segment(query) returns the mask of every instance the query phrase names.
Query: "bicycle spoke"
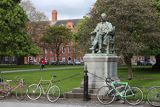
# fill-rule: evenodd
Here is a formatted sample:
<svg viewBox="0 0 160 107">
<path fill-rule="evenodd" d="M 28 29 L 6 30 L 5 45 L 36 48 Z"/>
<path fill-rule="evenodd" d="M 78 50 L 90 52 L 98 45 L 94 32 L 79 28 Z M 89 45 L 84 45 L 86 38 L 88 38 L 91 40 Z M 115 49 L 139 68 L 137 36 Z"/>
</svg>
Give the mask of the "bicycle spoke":
<svg viewBox="0 0 160 107">
<path fill-rule="evenodd" d="M 105 104 L 109 104 L 113 102 L 115 98 L 115 95 L 114 90 L 109 90 L 109 87 L 108 86 L 104 86 L 100 88 L 97 92 L 97 99 L 98 99 L 100 103 Z"/>
<path fill-rule="evenodd" d="M 0 86 L 0 100 L 4 99 L 7 93 L 5 90 L 6 90 L 4 85 L 3 82 Z"/>
<path fill-rule="evenodd" d="M 29 86 L 27 90 L 27 95 L 29 99 L 33 100 L 37 100 L 41 95 L 41 89 L 37 84 L 33 84 Z"/>
<path fill-rule="evenodd" d="M 143 92 L 137 87 L 132 87 L 128 89 L 127 89 L 125 94 L 125 98 L 127 102 L 128 103 L 132 105 L 136 105 L 140 104 L 143 99 Z"/>
<path fill-rule="evenodd" d="M 155 106 L 160 106 L 160 87 L 155 87 L 151 88 L 148 92 L 147 97 L 148 102 L 152 105 Z"/>
<path fill-rule="evenodd" d="M 21 86 L 17 88 L 16 91 L 16 98 L 19 100 L 24 100 L 26 95 L 25 88 L 24 86 Z"/>
<path fill-rule="evenodd" d="M 58 86 L 54 85 L 55 86 L 50 87 L 47 94 L 47 97 L 50 102 L 54 102 L 57 101 L 60 96 L 60 88 Z"/>
</svg>

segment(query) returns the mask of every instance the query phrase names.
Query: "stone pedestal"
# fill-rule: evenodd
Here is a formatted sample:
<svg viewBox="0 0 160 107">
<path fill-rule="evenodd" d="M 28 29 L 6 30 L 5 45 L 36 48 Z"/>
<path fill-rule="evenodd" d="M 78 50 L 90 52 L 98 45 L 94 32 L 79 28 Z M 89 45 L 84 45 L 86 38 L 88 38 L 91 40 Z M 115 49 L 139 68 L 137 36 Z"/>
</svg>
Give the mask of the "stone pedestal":
<svg viewBox="0 0 160 107">
<path fill-rule="evenodd" d="M 102 86 L 106 85 L 105 80 L 105 78 L 109 77 L 116 81 L 119 81 L 119 78 L 117 76 L 117 63 L 118 57 L 116 55 L 100 54 L 86 54 L 84 57 L 84 63 L 86 67 L 87 65 L 88 75 L 88 90 L 89 98 L 93 100 L 97 100 L 96 93 L 98 89 Z M 83 85 L 84 80 L 82 80 L 80 88 L 76 88 L 71 91 L 64 94 L 65 98 L 83 98 L 83 93 L 84 89 Z"/>
<path fill-rule="evenodd" d="M 82 59 L 84 59 L 84 63 L 87 67 L 89 80 L 88 81 L 88 88 L 91 89 L 95 89 L 100 88 L 100 87 L 105 85 L 106 84 L 105 82 L 105 78 L 109 77 L 113 79 L 114 80 L 120 81 L 119 80 L 117 74 L 117 63 L 118 57 L 116 55 L 100 54 L 85 54 L 84 58 Z M 81 87 L 83 87 L 83 83 L 82 81 Z"/>
</svg>

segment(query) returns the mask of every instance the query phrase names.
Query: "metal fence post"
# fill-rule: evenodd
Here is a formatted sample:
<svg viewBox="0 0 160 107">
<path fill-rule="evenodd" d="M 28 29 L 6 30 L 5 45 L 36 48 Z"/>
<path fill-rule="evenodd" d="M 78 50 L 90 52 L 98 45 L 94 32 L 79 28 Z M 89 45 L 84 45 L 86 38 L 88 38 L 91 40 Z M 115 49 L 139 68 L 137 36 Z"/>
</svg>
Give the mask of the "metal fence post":
<svg viewBox="0 0 160 107">
<path fill-rule="evenodd" d="M 83 95 L 83 99 L 84 101 L 88 101 L 89 100 L 88 91 L 88 77 L 87 72 L 88 74 L 87 65 L 84 65 L 84 86 Z"/>
</svg>

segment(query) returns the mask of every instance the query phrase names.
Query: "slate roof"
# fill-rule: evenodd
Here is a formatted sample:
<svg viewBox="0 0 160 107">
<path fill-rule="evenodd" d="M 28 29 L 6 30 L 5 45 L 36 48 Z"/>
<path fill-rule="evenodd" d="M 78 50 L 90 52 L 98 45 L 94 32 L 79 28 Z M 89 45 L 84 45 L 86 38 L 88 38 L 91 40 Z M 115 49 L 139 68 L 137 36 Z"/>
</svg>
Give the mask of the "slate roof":
<svg viewBox="0 0 160 107">
<path fill-rule="evenodd" d="M 74 26 L 75 25 L 82 19 L 69 19 L 67 20 L 57 20 L 55 24 L 53 24 L 57 26 L 62 25 L 67 25 L 65 24 L 69 21 L 73 22 Z"/>
</svg>

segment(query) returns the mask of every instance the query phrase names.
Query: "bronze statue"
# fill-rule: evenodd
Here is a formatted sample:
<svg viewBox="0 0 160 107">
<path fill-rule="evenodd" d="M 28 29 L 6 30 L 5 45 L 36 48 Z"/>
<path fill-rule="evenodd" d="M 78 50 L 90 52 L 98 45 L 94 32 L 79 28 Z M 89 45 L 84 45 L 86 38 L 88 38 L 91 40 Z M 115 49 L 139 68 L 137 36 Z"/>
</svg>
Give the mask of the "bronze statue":
<svg viewBox="0 0 160 107">
<path fill-rule="evenodd" d="M 91 37 L 92 47 L 89 49 L 92 50 L 92 53 L 102 53 L 113 54 L 114 52 L 114 37 L 115 27 L 113 27 L 111 23 L 106 21 L 106 19 L 107 15 L 104 13 L 102 13 L 101 16 L 101 22 L 97 24 L 97 25 L 93 32 L 91 32 Z"/>
</svg>

